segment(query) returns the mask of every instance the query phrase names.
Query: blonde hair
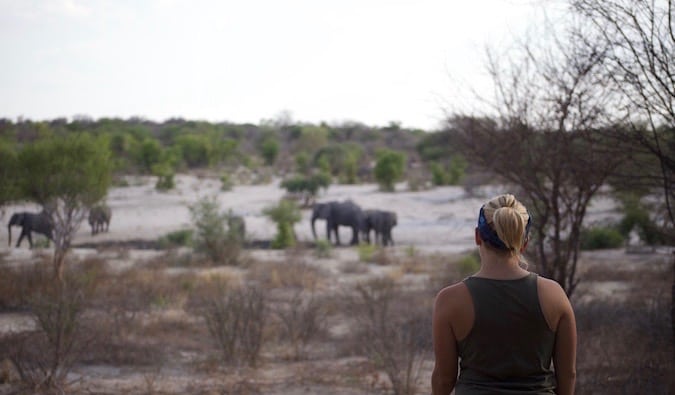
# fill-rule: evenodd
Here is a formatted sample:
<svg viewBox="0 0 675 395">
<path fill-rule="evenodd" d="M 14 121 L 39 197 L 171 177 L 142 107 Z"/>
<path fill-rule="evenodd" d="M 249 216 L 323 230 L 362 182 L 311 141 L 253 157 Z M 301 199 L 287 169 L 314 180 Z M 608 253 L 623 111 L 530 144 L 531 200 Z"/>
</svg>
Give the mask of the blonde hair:
<svg viewBox="0 0 675 395">
<path fill-rule="evenodd" d="M 526 228 L 529 218 L 529 214 L 525 206 L 521 203 L 511 194 L 503 194 L 492 199 L 486 203 L 483 207 L 485 218 L 491 228 L 492 228 L 511 254 L 518 255 L 527 240 Z"/>
</svg>

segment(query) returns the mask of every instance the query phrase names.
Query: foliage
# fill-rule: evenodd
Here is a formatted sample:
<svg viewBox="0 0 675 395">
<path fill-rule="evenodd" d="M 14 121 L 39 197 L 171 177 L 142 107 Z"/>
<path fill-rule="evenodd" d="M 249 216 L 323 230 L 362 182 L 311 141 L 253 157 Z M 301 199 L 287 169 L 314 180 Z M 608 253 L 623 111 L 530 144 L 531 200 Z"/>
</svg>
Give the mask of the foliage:
<svg viewBox="0 0 675 395">
<path fill-rule="evenodd" d="M 329 240 L 323 239 L 318 239 L 315 243 L 315 256 L 318 258 L 328 258 L 331 256 L 332 250 L 332 245 Z"/>
<path fill-rule="evenodd" d="M 211 143 L 206 136 L 202 135 L 187 134 L 176 137 L 175 143 L 182 155 L 181 154 L 183 160 L 189 168 L 206 167 L 212 162 L 213 151 Z"/>
<path fill-rule="evenodd" d="M 350 143 L 342 143 L 338 144 L 330 144 L 323 147 L 315 153 L 313 162 L 321 171 L 326 172 L 333 176 L 341 178 L 342 181 L 351 183 L 356 181 L 356 173 L 359 161 L 363 155 L 363 149 L 358 145 Z"/>
<path fill-rule="evenodd" d="M 272 243 L 272 247 L 281 249 L 293 246 L 296 242 L 296 237 L 293 229 L 293 225 L 301 220 L 301 214 L 296 204 L 292 201 L 284 199 L 280 199 L 278 205 L 265 208 L 262 212 L 277 224 L 277 233 Z"/>
<path fill-rule="evenodd" d="M 234 188 L 234 183 L 232 179 L 228 173 L 222 173 L 220 177 L 221 185 L 220 191 L 230 191 Z"/>
<path fill-rule="evenodd" d="M 202 253 L 209 257 L 212 262 L 219 264 L 236 264 L 241 250 L 241 240 L 234 233 L 226 229 L 231 214 L 221 212 L 216 197 L 203 197 L 189 207 L 191 217 L 195 230 L 193 236 L 194 251 Z"/>
<path fill-rule="evenodd" d="M 132 149 L 134 161 L 140 168 L 140 170 L 147 173 L 152 171 L 152 167 L 160 161 L 162 153 L 162 148 L 159 142 L 155 138 L 148 137 L 142 141 L 134 144 Z"/>
<path fill-rule="evenodd" d="M 624 238 L 620 232 L 617 229 L 609 227 L 590 227 L 582 230 L 581 237 L 581 249 L 584 250 L 609 249 L 621 247 L 624 242 Z"/>
<path fill-rule="evenodd" d="M 57 137 L 40 140 L 23 148 L 18 155 L 20 169 L 18 185 L 21 195 L 43 206 L 54 225 L 54 240 L 55 244 L 54 261 L 55 275 L 61 277 L 65 255 L 70 247 L 71 240 L 91 207 L 105 197 L 111 181 L 112 165 L 108 143 L 105 138 L 95 138 L 86 134 L 74 134 L 63 137 Z"/>
<path fill-rule="evenodd" d="M 622 194 L 619 198 L 621 200 L 623 215 L 618 225 L 618 230 L 623 237 L 627 238 L 632 230 L 636 230 L 642 241 L 649 245 L 655 245 L 664 241 L 664 235 L 650 216 L 650 212 L 648 208 L 639 197 L 633 194 Z"/>
<path fill-rule="evenodd" d="M 304 206 L 308 206 L 311 200 L 315 198 L 321 188 L 327 189 L 330 184 L 331 179 L 329 175 L 325 173 L 320 172 L 315 174 L 306 176 L 301 175 L 297 175 L 281 182 L 281 187 L 285 189 L 290 193 L 297 193 L 302 195 L 304 202 Z"/>
<path fill-rule="evenodd" d="M 362 243 L 358 245 L 358 254 L 360 262 L 372 262 L 375 254 L 377 250 L 377 246 L 374 244 L 370 244 Z"/>
<path fill-rule="evenodd" d="M 266 165 L 270 166 L 274 164 L 277 158 L 280 149 L 278 140 L 273 137 L 269 136 L 263 140 L 260 146 L 260 151 Z"/>
<path fill-rule="evenodd" d="M 152 166 L 152 171 L 153 175 L 157 176 L 157 180 L 155 186 L 156 190 L 164 191 L 172 189 L 175 187 L 174 176 L 174 172 L 170 165 L 165 162 L 157 163 Z"/>
<path fill-rule="evenodd" d="M 377 156 L 377 160 L 374 171 L 375 178 L 383 191 L 394 191 L 394 183 L 400 179 L 403 175 L 405 170 L 406 158 L 405 154 L 393 150 L 383 149 L 378 152 Z"/>
<path fill-rule="evenodd" d="M 183 229 L 171 232 L 159 238 L 158 243 L 163 248 L 167 248 L 181 246 L 188 246 L 192 245 L 193 231 L 192 229 Z"/>
<path fill-rule="evenodd" d="M 19 192 L 16 185 L 16 174 L 18 170 L 17 156 L 13 145 L 0 140 L 0 185 L 3 185 L 0 189 L 0 208 L 7 203 L 17 199 Z"/>
</svg>

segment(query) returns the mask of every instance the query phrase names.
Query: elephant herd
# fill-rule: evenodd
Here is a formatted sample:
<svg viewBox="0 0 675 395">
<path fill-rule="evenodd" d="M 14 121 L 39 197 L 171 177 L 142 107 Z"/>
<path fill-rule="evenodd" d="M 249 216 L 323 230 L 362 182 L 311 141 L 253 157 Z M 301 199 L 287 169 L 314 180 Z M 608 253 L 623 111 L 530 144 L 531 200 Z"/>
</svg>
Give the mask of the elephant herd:
<svg viewBox="0 0 675 395">
<path fill-rule="evenodd" d="M 335 201 L 314 204 L 311 219 L 312 235 L 317 238 L 315 223 L 318 218 L 326 221 L 326 239 L 331 242 L 334 234 L 335 245 L 340 245 L 338 228 L 343 225 L 352 229 L 351 246 L 359 243 L 360 238 L 367 243 L 371 243 L 371 233 L 374 232 L 374 243 L 385 246 L 394 245 L 392 230 L 397 224 L 397 216 L 395 212 L 375 209 L 363 209 L 351 200 L 341 202 Z M 9 246 L 12 242 L 11 227 L 16 226 L 21 227 L 21 232 L 16 244 L 18 248 L 25 236 L 28 240 L 29 246 L 33 247 L 32 232 L 41 234 L 53 241 L 53 224 L 48 214 L 44 210 L 38 213 L 18 212 L 13 214 L 8 224 Z M 90 207 L 88 219 L 92 235 L 108 231 L 112 215 L 111 209 L 105 204 Z M 237 228 L 241 233 L 245 232 L 243 218 L 237 217 L 229 220 L 238 222 L 228 225 Z"/>
<path fill-rule="evenodd" d="M 316 203 L 313 207 L 311 219 L 311 226 L 313 235 L 316 240 L 317 237 L 315 223 L 318 218 L 326 221 L 326 238 L 329 242 L 333 233 L 335 236 L 335 241 L 336 245 L 340 245 L 340 241 L 338 229 L 339 226 L 345 226 L 352 229 L 352 236 L 350 244 L 354 245 L 359 243 L 359 235 L 362 235 L 365 242 L 371 243 L 370 235 L 373 231 L 375 235 L 374 243 L 384 245 L 382 246 L 394 245 L 394 241 L 392 237 L 392 228 L 397 225 L 397 217 L 396 213 L 391 211 L 371 209 L 365 210 L 351 200 L 341 202 L 335 201 L 323 203 Z"/>
<path fill-rule="evenodd" d="M 32 233 L 42 234 L 50 240 L 54 242 L 53 231 L 54 227 L 49 214 L 44 210 L 38 213 L 28 212 L 17 212 L 12 215 L 8 224 L 8 245 L 11 245 L 12 240 L 11 229 L 14 226 L 21 227 L 21 232 L 16 244 L 18 248 L 25 236 L 31 249 L 33 246 Z M 88 222 L 91 227 L 91 234 L 94 235 L 98 233 L 108 231 L 112 213 L 110 208 L 104 204 L 100 204 L 90 208 L 88 218 Z"/>
</svg>

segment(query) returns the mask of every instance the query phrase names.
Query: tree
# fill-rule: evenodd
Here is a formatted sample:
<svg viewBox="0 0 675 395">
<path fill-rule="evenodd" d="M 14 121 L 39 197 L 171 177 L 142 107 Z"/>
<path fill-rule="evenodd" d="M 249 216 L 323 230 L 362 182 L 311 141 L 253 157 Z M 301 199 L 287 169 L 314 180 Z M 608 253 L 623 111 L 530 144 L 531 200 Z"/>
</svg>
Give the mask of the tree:
<svg viewBox="0 0 675 395">
<path fill-rule="evenodd" d="M 394 191 L 394 183 L 399 180 L 400 180 L 404 173 L 406 160 L 405 154 L 392 150 L 384 149 L 377 152 L 377 160 L 374 171 L 374 175 L 382 190 L 387 191 Z"/>
<path fill-rule="evenodd" d="M 666 215 L 669 220 L 671 231 L 675 223 L 675 211 L 672 206 L 675 200 L 675 6 L 672 0 L 635 1 L 629 0 L 609 0 L 600 2 L 591 0 L 571 0 L 572 8 L 588 21 L 595 34 L 591 39 L 584 40 L 588 46 L 602 46 L 606 48 L 602 71 L 610 83 L 606 87 L 616 96 L 618 114 L 629 126 L 614 135 L 614 142 L 626 142 L 659 160 L 659 176 L 652 185 L 663 190 Z M 623 181 L 632 185 L 634 178 L 629 177 Z"/>
<path fill-rule="evenodd" d="M 516 193 L 526 204 L 533 218 L 531 234 L 534 238 L 531 242 L 541 274 L 555 280 L 571 295 L 577 285 L 577 266 L 582 224 L 590 201 L 621 160 L 625 152 L 608 152 L 601 136 L 596 132 L 607 111 L 608 97 L 601 88 L 604 83 L 595 72 L 602 62 L 603 49 L 583 47 L 575 36 L 559 37 L 560 33 L 551 31 L 546 35 L 539 35 L 540 39 L 549 38 L 538 46 L 530 41 L 516 46 L 506 59 L 498 59 L 494 52 L 488 51 L 488 69 L 495 87 L 495 98 L 487 100 L 494 106 L 496 115 L 489 117 L 456 116 L 449 119 L 448 127 L 457 133 L 466 158 L 478 166 L 489 171 L 521 191 Z"/>
<path fill-rule="evenodd" d="M 53 263 L 55 276 L 59 279 L 63 278 L 63 265 L 73 237 L 88 212 L 89 208 L 106 196 L 111 180 L 112 164 L 111 155 L 107 141 L 84 134 L 70 134 L 64 137 L 56 137 L 40 140 L 23 148 L 18 155 L 18 161 L 21 172 L 17 182 L 21 195 L 41 205 L 49 216 L 54 226 L 53 236 L 55 245 Z"/>
<path fill-rule="evenodd" d="M 298 175 L 283 181 L 282 180 L 281 187 L 285 189 L 290 193 L 297 193 L 302 195 L 303 201 L 303 206 L 306 207 L 310 206 L 310 202 L 314 200 L 317 194 L 321 188 L 327 189 L 331 182 L 331 178 L 328 174 L 321 172 L 308 176 Z"/>
</svg>

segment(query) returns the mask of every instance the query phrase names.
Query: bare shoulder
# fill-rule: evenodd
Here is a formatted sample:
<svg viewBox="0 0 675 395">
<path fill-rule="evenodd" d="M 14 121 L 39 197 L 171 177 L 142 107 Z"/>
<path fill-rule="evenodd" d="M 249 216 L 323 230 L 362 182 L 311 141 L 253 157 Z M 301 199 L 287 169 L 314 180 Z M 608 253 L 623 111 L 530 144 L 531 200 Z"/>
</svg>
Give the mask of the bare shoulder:
<svg viewBox="0 0 675 395">
<path fill-rule="evenodd" d="M 540 301 L 540 305 L 550 329 L 556 331 L 561 317 L 572 314 L 572 309 L 568 298 L 565 292 L 560 285 L 556 281 L 539 276 L 538 275 L 537 281 L 538 293 Z"/>
<path fill-rule="evenodd" d="M 550 293 L 556 295 L 564 294 L 564 291 L 558 282 L 541 276 L 537 276 L 538 287 L 545 292 Z"/>
<path fill-rule="evenodd" d="M 443 308 L 450 311 L 456 310 L 457 307 L 466 305 L 467 300 L 470 296 L 468 289 L 463 282 L 459 282 L 446 287 L 439 291 L 436 297 L 436 301 L 435 302 L 436 308 Z"/>
</svg>

